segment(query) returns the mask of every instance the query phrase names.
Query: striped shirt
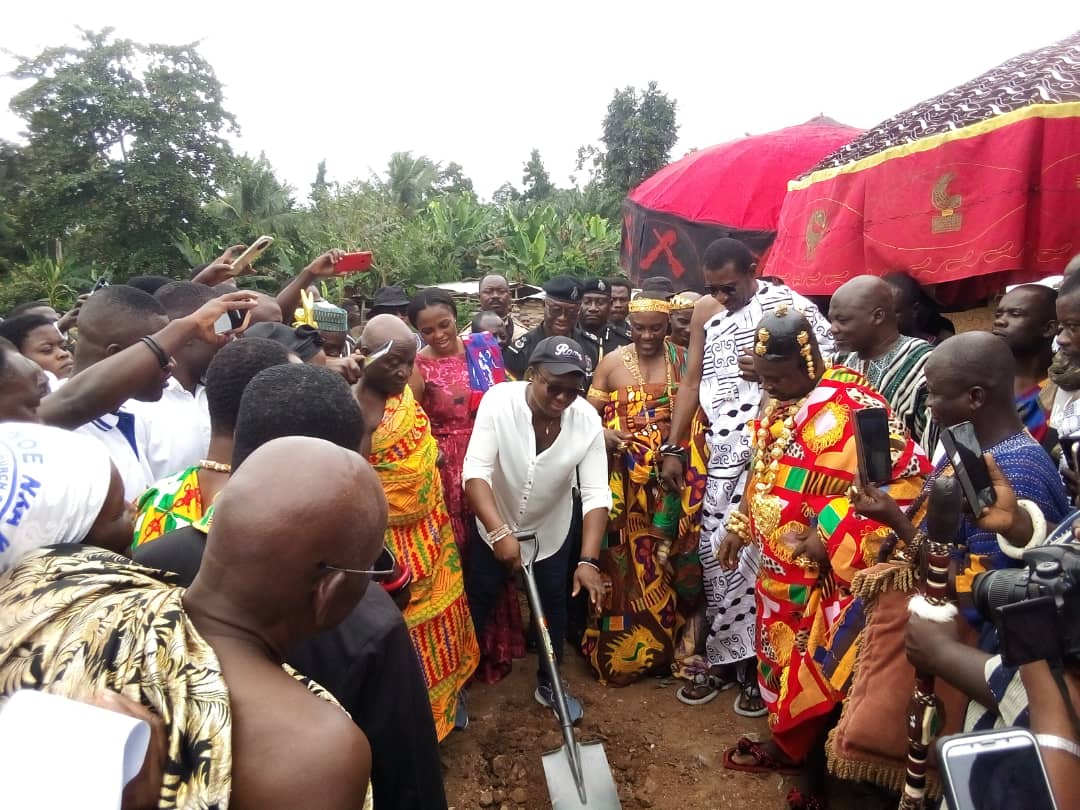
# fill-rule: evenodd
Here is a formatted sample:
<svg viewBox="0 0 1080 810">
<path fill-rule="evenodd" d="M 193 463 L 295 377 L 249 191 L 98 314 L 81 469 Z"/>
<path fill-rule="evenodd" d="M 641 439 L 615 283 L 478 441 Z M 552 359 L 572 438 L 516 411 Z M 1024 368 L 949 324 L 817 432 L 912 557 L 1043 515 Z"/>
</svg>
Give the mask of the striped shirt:
<svg viewBox="0 0 1080 810">
<path fill-rule="evenodd" d="M 883 356 L 872 360 L 863 360 L 856 352 L 837 357 L 836 362 L 862 373 L 889 404 L 894 414 L 903 419 L 912 437 L 928 454 L 936 447 L 937 427 L 931 417 L 927 403 L 927 393 L 924 368 L 932 350 L 931 344 L 917 338 L 901 336 Z"/>
</svg>

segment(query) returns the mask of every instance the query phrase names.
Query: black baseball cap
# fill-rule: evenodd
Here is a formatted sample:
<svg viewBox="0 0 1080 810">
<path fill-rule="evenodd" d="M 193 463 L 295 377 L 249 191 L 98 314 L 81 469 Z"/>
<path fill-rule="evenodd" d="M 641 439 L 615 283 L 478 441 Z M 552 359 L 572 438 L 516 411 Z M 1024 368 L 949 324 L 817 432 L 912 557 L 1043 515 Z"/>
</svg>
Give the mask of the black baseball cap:
<svg viewBox="0 0 1080 810">
<path fill-rule="evenodd" d="M 557 375 L 576 373 L 586 375 L 585 358 L 580 344 L 569 338 L 556 336 L 543 339 L 535 346 L 529 360 L 529 365 L 538 364 L 551 373 Z"/>
<path fill-rule="evenodd" d="M 376 291 L 373 302 L 372 309 L 389 308 L 400 308 L 409 306 L 410 300 L 402 286 L 387 286 L 381 288 Z"/>
</svg>

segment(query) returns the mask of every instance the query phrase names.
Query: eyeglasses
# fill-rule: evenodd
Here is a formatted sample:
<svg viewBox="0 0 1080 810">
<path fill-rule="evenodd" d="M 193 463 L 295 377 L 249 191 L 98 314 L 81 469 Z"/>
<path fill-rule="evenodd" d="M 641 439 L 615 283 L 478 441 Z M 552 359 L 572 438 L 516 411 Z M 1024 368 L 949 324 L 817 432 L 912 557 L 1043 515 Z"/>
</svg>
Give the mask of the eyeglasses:
<svg viewBox="0 0 1080 810">
<path fill-rule="evenodd" d="M 376 568 L 370 569 L 356 569 L 337 566 L 322 562 L 317 566 L 321 569 L 354 574 L 364 574 L 371 575 L 374 581 L 381 581 L 389 578 L 397 568 L 397 559 L 389 547 L 385 546 L 375 562 Z"/>
<path fill-rule="evenodd" d="M 542 383 L 546 388 L 549 394 L 554 397 L 575 398 L 585 394 L 585 390 L 581 387 L 577 387 L 565 386 L 554 383 L 542 372 L 536 372 L 535 380 Z"/>
</svg>

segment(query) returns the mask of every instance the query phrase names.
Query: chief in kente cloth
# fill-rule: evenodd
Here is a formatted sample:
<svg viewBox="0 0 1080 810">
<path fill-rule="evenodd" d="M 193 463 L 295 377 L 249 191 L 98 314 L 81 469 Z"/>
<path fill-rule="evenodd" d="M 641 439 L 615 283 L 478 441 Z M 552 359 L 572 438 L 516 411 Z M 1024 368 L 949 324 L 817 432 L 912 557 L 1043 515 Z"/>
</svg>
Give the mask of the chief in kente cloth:
<svg viewBox="0 0 1080 810">
<path fill-rule="evenodd" d="M 926 458 L 863 375 L 843 366 L 826 368 L 812 327 L 803 315 L 785 305 L 764 316 L 755 331 L 754 368 L 771 400 L 754 422 L 750 476 L 739 510 L 730 514 L 718 556 L 727 567 L 734 567 L 741 545 L 755 543 L 762 555 L 756 583 L 758 683 L 767 708 L 771 739 L 760 743 L 744 736 L 724 755 L 725 768 L 755 772 L 780 771 L 799 765 L 823 742 L 833 708 L 843 699 L 854 659 L 854 646 L 846 644 L 845 615 L 855 599 L 849 589 L 856 572 L 873 564 L 888 527 L 857 515 L 850 502 L 858 468 L 854 412 L 866 408 L 884 408 L 890 418 L 891 481 L 884 487 L 896 501 L 905 505 L 917 497 L 930 466 Z"/>
</svg>

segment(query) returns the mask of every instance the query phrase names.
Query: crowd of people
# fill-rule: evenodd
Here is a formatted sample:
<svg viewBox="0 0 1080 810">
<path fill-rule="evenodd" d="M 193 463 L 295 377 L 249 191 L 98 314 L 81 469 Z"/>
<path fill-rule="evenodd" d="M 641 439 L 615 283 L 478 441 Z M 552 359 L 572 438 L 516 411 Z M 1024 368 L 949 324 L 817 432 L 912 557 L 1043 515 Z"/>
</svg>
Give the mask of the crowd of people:
<svg viewBox="0 0 1080 810">
<path fill-rule="evenodd" d="M 185 281 L 146 275 L 94 290 L 63 315 L 37 301 L 18 306 L 0 322 L 0 697 L 31 688 L 81 700 L 117 692 L 134 715 L 151 718 L 157 742 L 123 796 L 123 807 L 446 808 L 438 743 L 469 726 L 468 692 L 502 680 L 536 642 L 514 575 L 525 564 L 534 572 L 557 659 L 576 649 L 601 683 L 617 688 L 653 674 L 679 678 L 678 700 L 697 711 L 730 688 L 737 716 L 767 718 L 770 736 L 732 739 L 717 767 L 753 773 L 801 774 L 790 807 L 824 807 L 823 751 L 833 772 L 845 776 L 837 723 L 906 726 L 906 702 L 891 718 L 847 700 L 874 651 L 859 645 L 876 619 L 870 578 L 881 566 L 904 567 L 927 536 L 927 492 L 954 469 L 938 440 L 942 430 L 970 421 L 993 472 L 997 506 L 964 518 L 956 538 L 955 592 L 963 604 L 978 572 L 1023 566 L 1022 551 L 1043 542 L 1071 542 L 1078 482 L 1075 460 L 1061 455 L 1061 439 L 1080 435 L 1080 273 L 1067 271 L 1063 283 L 1018 285 L 999 298 L 992 331 L 957 333 L 926 292 L 907 273 L 852 278 L 828 300 L 808 300 L 778 279 L 762 276 L 747 245 L 722 237 L 702 255 L 703 290 L 676 289 L 668 279 L 553 278 L 544 284 L 543 320 L 531 329 L 518 320 L 508 280 L 489 274 L 477 283 L 478 309 L 468 318 L 441 288 L 382 287 L 369 309 L 322 300 L 317 283 L 333 274 L 340 250 L 320 255 L 275 296 L 237 288 L 233 247 Z M 1008 667 L 993 623 L 969 610 L 956 625 L 914 616 L 899 626 L 908 655 L 889 664 L 933 674 L 963 695 L 967 730 L 1027 724 L 1038 730 L 1059 799 L 1080 801 L 1077 740 L 1038 667 Z M 861 479 L 855 411 L 884 408 L 889 416 L 891 479 L 876 486 Z M 553 684 L 540 666 L 533 698 L 554 708 Z M 587 707 L 564 685 L 572 721 L 579 722 Z"/>
</svg>

